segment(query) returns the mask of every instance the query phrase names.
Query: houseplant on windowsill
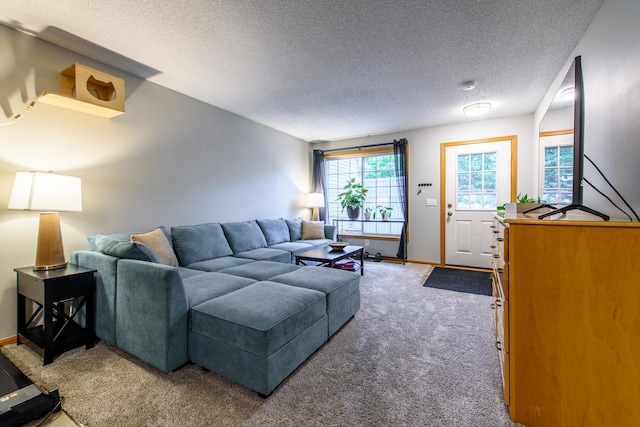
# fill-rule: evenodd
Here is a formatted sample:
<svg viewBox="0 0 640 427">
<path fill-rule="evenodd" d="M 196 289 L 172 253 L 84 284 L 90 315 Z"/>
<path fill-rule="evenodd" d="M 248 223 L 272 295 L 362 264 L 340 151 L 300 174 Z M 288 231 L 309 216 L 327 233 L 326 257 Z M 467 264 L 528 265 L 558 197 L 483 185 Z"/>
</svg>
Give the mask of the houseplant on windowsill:
<svg viewBox="0 0 640 427">
<path fill-rule="evenodd" d="M 385 221 L 389 220 L 391 216 L 391 212 L 394 208 L 390 207 L 377 206 L 378 211 L 380 214 L 382 220 Z M 374 219 L 376 218 L 376 214 L 374 212 Z"/>
<path fill-rule="evenodd" d="M 346 182 L 348 183 L 342 189 L 347 190 L 338 195 L 338 199 L 342 207 L 342 210 L 347 209 L 347 214 L 350 219 L 358 219 L 360 215 L 360 210 L 367 195 L 368 189 L 364 188 L 362 184 L 357 182 L 355 177 Z"/>
<path fill-rule="evenodd" d="M 366 209 L 365 207 L 364 216 L 366 221 L 372 220 L 371 219 L 373 209 L 369 207 L 367 207 Z"/>
</svg>

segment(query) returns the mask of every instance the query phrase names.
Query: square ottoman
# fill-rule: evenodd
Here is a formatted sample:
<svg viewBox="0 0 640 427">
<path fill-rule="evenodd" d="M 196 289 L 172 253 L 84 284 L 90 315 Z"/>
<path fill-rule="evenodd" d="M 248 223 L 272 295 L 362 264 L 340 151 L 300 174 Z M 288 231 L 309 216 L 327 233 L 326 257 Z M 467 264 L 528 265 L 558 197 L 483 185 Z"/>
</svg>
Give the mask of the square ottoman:
<svg viewBox="0 0 640 427">
<path fill-rule="evenodd" d="M 360 309 L 360 274 L 343 270 L 321 267 L 309 266 L 271 278 L 271 281 L 323 292 L 327 297 L 328 331 L 328 338 L 332 335 L 353 316 Z"/>
<path fill-rule="evenodd" d="M 190 313 L 189 345 L 191 361 L 256 391 L 266 397 L 290 374 L 325 342 L 327 329 L 326 296 L 323 292 L 266 281 L 261 281 L 192 307 Z"/>
</svg>

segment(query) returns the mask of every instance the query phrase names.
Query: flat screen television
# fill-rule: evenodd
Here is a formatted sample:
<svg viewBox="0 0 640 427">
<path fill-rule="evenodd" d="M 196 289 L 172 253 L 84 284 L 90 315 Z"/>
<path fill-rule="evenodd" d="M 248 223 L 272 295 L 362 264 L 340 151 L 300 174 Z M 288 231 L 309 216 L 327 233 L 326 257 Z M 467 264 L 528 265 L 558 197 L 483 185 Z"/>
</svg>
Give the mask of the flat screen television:
<svg viewBox="0 0 640 427">
<path fill-rule="evenodd" d="M 582 69 L 581 56 L 577 56 L 568 72 L 565 82 L 573 80 L 574 93 L 573 108 L 573 162 L 572 185 L 572 199 L 571 204 L 563 207 L 557 208 L 554 206 L 544 205 L 553 209 L 538 216 L 541 219 L 559 214 L 566 214 L 566 212 L 574 210 L 580 210 L 597 216 L 606 221 L 609 221 L 609 216 L 596 211 L 588 207 L 583 204 L 584 153 L 584 122 L 585 108 L 584 83 Z"/>
</svg>

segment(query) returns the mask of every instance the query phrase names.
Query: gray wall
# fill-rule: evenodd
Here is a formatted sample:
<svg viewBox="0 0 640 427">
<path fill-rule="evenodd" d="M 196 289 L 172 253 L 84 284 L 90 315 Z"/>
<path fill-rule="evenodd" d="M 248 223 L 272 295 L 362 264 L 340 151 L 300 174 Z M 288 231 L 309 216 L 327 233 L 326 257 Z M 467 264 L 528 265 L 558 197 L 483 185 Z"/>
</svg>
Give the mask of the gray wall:
<svg viewBox="0 0 640 427">
<path fill-rule="evenodd" d="M 62 232 L 67 260 L 71 251 L 88 247 L 85 235 L 186 224 L 297 216 L 310 217 L 309 209 L 303 208 L 305 194 L 309 188 L 308 143 L 248 120 L 108 67 L 0 25 L 0 99 L 3 108 L 0 112 L 0 123 L 6 123 L 7 109 L 16 114 L 40 91 L 59 92 L 59 72 L 74 61 L 126 79 L 126 114 L 110 120 L 39 103 L 15 124 L 0 127 L 0 270 L 0 339 L 15 335 L 16 304 L 14 268 L 34 264 L 39 213 L 6 211 L 16 170 L 56 171 L 81 177 L 83 187 L 83 213 L 61 213 Z"/>
<path fill-rule="evenodd" d="M 396 139 L 407 138 L 410 147 L 409 176 L 410 231 L 408 247 L 408 260 L 432 263 L 440 263 L 440 147 L 442 143 L 515 135 L 518 139 L 518 163 L 517 167 L 518 191 L 531 193 L 533 188 L 534 165 L 531 161 L 534 147 L 533 115 L 525 115 L 498 119 L 474 121 L 461 124 L 435 127 L 324 143 L 313 144 L 313 149 L 327 149 L 386 143 Z M 399 244 L 392 242 L 370 240 L 366 250 L 372 254 L 379 252 L 384 256 L 395 257 Z M 418 183 L 431 183 L 432 187 L 425 187 L 418 196 Z M 426 206 L 426 198 L 437 200 L 437 207 Z M 356 244 L 365 245 L 362 240 L 348 239 Z"/>
</svg>

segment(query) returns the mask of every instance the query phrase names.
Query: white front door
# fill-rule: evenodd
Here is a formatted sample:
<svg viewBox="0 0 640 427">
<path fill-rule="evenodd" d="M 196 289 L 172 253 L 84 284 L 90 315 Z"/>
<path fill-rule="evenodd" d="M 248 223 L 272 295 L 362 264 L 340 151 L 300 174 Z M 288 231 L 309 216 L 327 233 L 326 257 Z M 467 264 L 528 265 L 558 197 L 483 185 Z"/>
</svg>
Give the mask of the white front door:
<svg viewBox="0 0 640 427">
<path fill-rule="evenodd" d="M 445 224 L 445 264 L 481 268 L 491 268 L 492 254 L 491 246 L 492 238 L 492 217 L 491 213 L 496 211 L 496 207 L 511 200 L 511 166 L 512 146 L 515 136 L 508 139 L 488 142 L 477 142 L 462 144 L 445 145 L 445 163 L 446 167 L 445 180 L 444 220 Z"/>
</svg>

